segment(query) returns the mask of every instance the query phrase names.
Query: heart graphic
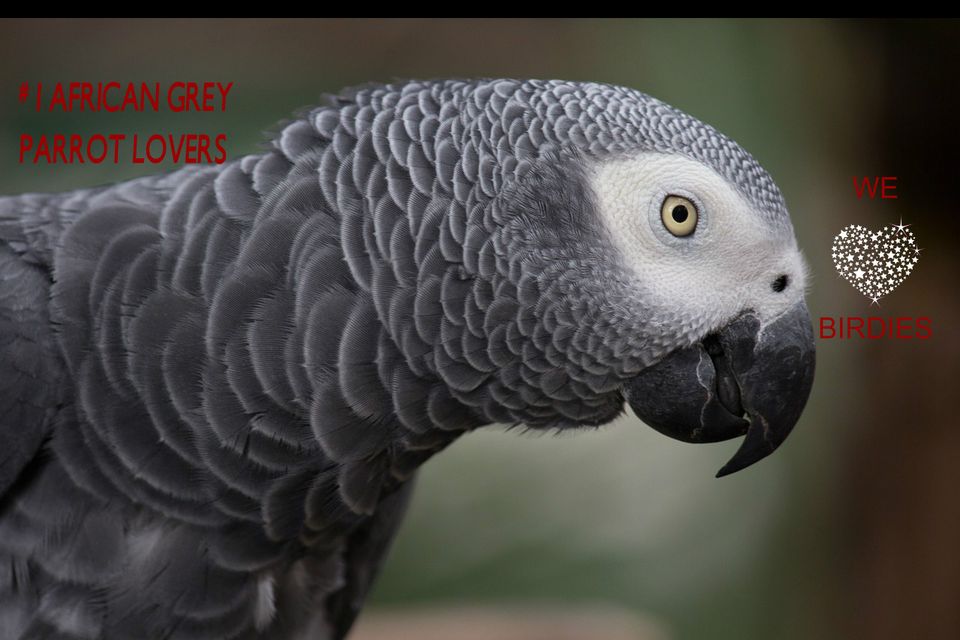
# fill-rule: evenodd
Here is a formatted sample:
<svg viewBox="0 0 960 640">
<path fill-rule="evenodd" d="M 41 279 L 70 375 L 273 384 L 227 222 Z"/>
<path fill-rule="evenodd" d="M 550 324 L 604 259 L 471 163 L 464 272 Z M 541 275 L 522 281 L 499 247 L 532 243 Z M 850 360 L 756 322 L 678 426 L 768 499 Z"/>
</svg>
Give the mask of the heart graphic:
<svg viewBox="0 0 960 640">
<path fill-rule="evenodd" d="M 835 236 L 832 247 L 832 256 L 838 273 L 873 302 L 892 291 L 911 273 L 919 258 L 920 249 L 916 245 L 914 234 L 901 221 L 899 225 L 887 225 L 878 231 L 872 231 L 860 225 L 848 225 Z"/>
</svg>

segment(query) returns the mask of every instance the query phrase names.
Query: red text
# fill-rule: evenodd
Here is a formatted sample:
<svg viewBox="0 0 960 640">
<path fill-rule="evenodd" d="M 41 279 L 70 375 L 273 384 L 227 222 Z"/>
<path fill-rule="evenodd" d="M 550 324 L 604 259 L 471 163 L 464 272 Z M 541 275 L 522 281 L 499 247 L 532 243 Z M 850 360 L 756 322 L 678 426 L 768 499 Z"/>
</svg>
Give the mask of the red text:
<svg viewBox="0 0 960 640">
<path fill-rule="evenodd" d="M 932 319 L 925 316 L 916 318 L 908 317 L 851 317 L 821 317 L 819 324 L 819 334 L 821 339 L 870 339 L 874 340 L 886 338 L 902 340 L 918 339 L 925 340 L 932 337 Z"/>
</svg>

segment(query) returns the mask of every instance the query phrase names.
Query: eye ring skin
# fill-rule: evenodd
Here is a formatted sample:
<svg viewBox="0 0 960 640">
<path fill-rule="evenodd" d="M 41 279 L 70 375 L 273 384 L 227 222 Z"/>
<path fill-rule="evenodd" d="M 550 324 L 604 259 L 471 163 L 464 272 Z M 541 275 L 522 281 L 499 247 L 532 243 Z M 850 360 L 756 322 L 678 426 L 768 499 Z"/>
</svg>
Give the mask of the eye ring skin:
<svg viewBox="0 0 960 640">
<path fill-rule="evenodd" d="M 689 249 L 700 245 L 710 236 L 710 216 L 702 200 L 687 189 L 679 188 L 672 188 L 668 190 L 659 189 L 650 200 L 648 215 L 648 223 L 655 237 L 665 244 L 681 249 Z M 669 196 L 678 196 L 690 201 L 696 209 L 697 221 L 695 230 L 686 236 L 676 236 L 667 229 L 663 220 L 663 205 Z"/>
<path fill-rule="evenodd" d="M 684 238 L 694 234 L 698 225 L 699 214 L 696 204 L 684 196 L 671 194 L 664 198 L 661 208 L 661 218 L 664 226 L 673 236 Z"/>
</svg>

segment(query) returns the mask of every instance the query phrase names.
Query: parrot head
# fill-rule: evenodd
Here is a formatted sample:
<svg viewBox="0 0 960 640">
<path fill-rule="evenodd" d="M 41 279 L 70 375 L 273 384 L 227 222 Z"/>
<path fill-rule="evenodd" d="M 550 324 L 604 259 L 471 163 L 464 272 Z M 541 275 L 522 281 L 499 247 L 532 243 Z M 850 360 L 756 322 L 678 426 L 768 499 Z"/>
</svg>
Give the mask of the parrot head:
<svg viewBox="0 0 960 640">
<path fill-rule="evenodd" d="M 745 435 L 742 446 L 717 476 L 739 471 L 775 451 L 797 422 L 811 390 L 815 361 L 812 328 L 804 297 L 808 276 L 781 193 L 767 172 L 735 142 L 690 116 L 640 92 L 603 86 L 585 92 L 577 105 L 542 109 L 545 130 L 560 131 L 558 142 L 539 152 L 527 171 L 500 195 L 494 217 L 501 222 L 493 244 L 511 263 L 505 270 L 530 318 L 520 311 L 516 338 L 524 342 L 524 369 L 505 385 L 536 387 L 513 417 L 528 424 L 558 427 L 609 422 L 627 403 L 646 424 L 671 437 L 688 442 L 715 442 Z M 536 395 L 552 398 L 549 408 L 537 407 Z"/>
<path fill-rule="evenodd" d="M 624 385 L 624 394 L 634 412 L 649 425 L 667 435 L 687 442 L 714 442 L 747 434 L 739 451 L 717 474 L 722 476 L 744 468 L 777 449 L 795 425 L 810 393 L 814 369 L 814 340 L 805 300 L 806 268 L 784 210 L 766 210 L 756 204 L 710 166 L 687 156 L 665 153 L 645 153 L 602 164 L 589 176 L 597 211 L 626 270 L 632 274 L 654 321 L 648 323 L 652 341 L 661 345 L 657 360 Z"/>
</svg>

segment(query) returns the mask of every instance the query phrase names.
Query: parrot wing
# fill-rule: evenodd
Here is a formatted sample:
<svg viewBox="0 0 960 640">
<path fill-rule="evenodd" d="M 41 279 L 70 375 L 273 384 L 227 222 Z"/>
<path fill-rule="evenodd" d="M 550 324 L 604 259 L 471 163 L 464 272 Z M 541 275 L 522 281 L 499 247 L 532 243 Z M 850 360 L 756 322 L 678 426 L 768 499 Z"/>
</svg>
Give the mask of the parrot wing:
<svg viewBox="0 0 960 640">
<path fill-rule="evenodd" d="M 0 500 L 4 496 L 36 455 L 49 431 L 56 403 L 55 396 L 59 376 L 53 353 L 53 338 L 47 314 L 46 296 L 49 289 L 49 279 L 42 269 L 21 259 L 10 246 L 0 242 Z"/>
</svg>

